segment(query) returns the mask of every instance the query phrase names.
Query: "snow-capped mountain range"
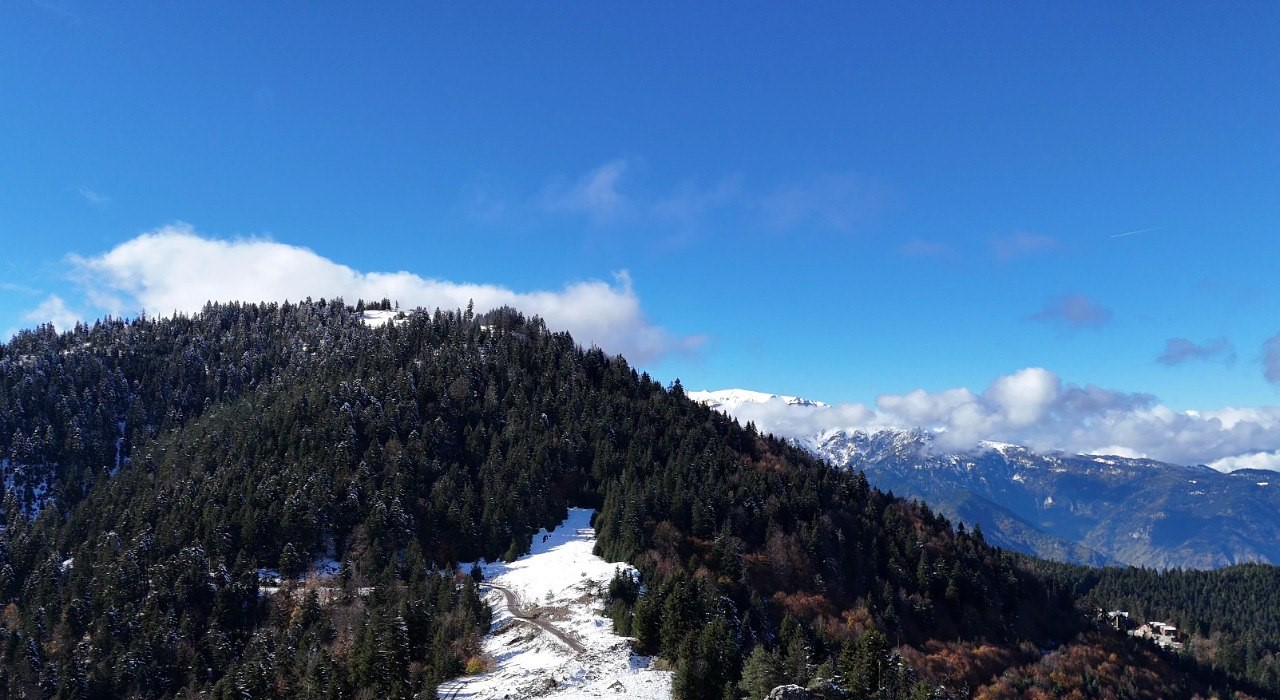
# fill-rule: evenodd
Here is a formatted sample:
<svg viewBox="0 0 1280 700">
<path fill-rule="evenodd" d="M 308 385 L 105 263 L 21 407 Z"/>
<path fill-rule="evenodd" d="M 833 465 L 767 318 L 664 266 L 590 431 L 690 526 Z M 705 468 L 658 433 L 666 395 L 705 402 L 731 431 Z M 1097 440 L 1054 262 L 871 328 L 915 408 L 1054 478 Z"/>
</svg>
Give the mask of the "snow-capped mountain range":
<svg viewBox="0 0 1280 700">
<path fill-rule="evenodd" d="M 935 445 L 937 434 L 922 429 L 836 427 L 808 435 L 786 435 L 789 440 L 834 465 L 864 471 L 873 485 L 897 494 L 920 499 L 947 516 L 982 528 L 987 539 L 1007 548 L 1059 560 L 1093 564 L 1116 563 L 1163 567 L 1211 568 L 1250 561 L 1280 563 L 1280 474 L 1248 469 L 1225 473 L 1202 466 L 1186 466 L 1126 457 L 1037 452 L 1017 445 L 987 441 L 966 452 L 947 451 Z M 689 392 L 690 397 L 734 416 L 747 404 L 771 404 L 779 425 L 791 429 L 804 422 L 785 420 L 789 413 L 819 410 L 827 404 L 802 398 L 736 390 Z M 760 423 L 761 430 L 777 431 L 779 427 Z"/>
</svg>

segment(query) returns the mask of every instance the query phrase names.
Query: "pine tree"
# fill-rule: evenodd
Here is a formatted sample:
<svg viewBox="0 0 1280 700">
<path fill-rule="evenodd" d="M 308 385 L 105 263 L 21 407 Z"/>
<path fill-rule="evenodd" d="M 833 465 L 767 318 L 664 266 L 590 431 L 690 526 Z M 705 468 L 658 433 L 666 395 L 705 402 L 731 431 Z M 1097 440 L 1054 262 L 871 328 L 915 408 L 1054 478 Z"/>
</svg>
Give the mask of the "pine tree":
<svg viewBox="0 0 1280 700">
<path fill-rule="evenodd" d="M 288 581 L 293 581 L 300 577 L 305 571 L 306 565 L 292 543 L 288 543 L 284 547 L 280 556 L 278 568 L 282 578 Z"/>
<path fill-rule="evenodd" d="M 785 683 L 783 665 L 777 653 L 769 650 L 762 644 L 757 644 L 744 663 L 739 688 L 743 700 L 761 700 L 774 688 Z"/>
<path fill-rule="evenodd" d="M 632 620 L 631 631 L 637 642 L 637 649 L 644 654 L 653 654 L 658 651 L 661 640 L 661 615 L 662 609 L 658 597 L 652 593 L 648 593 L 638 598 Z"/>
</svg>

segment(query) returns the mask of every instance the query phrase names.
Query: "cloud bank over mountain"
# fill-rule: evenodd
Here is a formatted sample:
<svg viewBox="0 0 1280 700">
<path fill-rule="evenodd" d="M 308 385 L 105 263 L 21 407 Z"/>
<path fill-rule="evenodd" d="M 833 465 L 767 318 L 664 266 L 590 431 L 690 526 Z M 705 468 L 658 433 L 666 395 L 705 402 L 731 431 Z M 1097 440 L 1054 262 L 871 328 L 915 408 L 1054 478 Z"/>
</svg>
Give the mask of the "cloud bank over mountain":
<svg viewBox="0 0 1280 700">
<path fill-rule="evenodd" d="M 803 438 L 838 429 L 924 428 L 938 433 L 934 443 L 939 449 L 965 451 L 983 441 L 1018 443 L 1039 451 L 1061 450 L 1068 453 L 1113 454 L 1187 464 L 1204 463 L 1224 471 L 1244 467 L 1280 469 L 1280 407 L 1230 408 L 1212 411 L 1175 411 L 1148 394 L 1118 392 L 1091 385 L 1068 384 L 1046 368 L 1028 368 L 997 378 L 979 393 L 963 387 L 936 392 L 918 390 L 900 395 L 881 395 L 874 404 L 852 403 L 823 406 L 795 406 L 778 399 L 740 405 L 732 411 L 741 422 L 752 421 L 762 429 L 786 437 Z"/>
<path fill-rule="evenodd" d="M 705 342 L 702 336 L 677 334 L 650 322 L 627 272 L 616 273 L 612 281 L 590 280 L 568 284 L 561 289 L 519 292 L 499 285 L 456 282 L 423 277 L 409 272 L 363 272 L 330 260 L 307 248 L 261 239 L 226 240 L 204 237 L 185 225 L 172 225 L 138 236 L 94 257 L 70 256 L 73 276 L 85 293 L 84 306 L 116 315 L 144 310 L 153 315 L 197 312 L 208 301 L 277 301 L 342 297 L 350 302 L 388 298 L 399 302 L 402 308 L 460 309 L 472 301 L 478 311 L 508 305 L 543 318 L 551 328 L 567 330 L 583 345 L 596 345 L 643 365 L 670 354 L 695 351 Z M 51 299 L 25 317 L 32 322 L 52 321 L 61 329 L 81 317 L 60 299 Z"/>
</svg>

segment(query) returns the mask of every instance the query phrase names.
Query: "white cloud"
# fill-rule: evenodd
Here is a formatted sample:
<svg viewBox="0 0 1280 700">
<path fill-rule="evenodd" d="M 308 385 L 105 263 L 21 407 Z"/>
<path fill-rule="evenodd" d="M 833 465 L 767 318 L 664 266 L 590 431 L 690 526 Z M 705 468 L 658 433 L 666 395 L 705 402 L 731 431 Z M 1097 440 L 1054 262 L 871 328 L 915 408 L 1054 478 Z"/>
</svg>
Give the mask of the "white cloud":
<svg viewBox="0 0 1280 700">
<path fill-rule="evenodd" d="M 1017 427 L 1024 427 L 1033 425 L 1042 419 L 1060 393 L 1061 382 L 1056 375 L 1042 368 L 1027 368 L 1010 375 L 1003 376 L 994 381 L 984 394 L 1005 416 L 1010 424 Z"/>
<path fill-rule="evenodd" d="M 62 298 L 57 295 L 50 295 L 37 306 L 21 316 L 22 321 L 34 324 L 52 323 L 56 329 L 60 332 L 72 329 L 82 318 L 80 314 L 70 309 Z"/>
<path fill-rule="evenodd" d="M 1221 471 L 1233 471 L 1247 468 L 1280 471 L 1280 451 L 1273 452 L 1261 452 L 1250 454 L 1230 457 L 1215 461 L 1210 466 Z"/>
<path fill-rule="evenodd" d="M 980 394 L 964 387 L 935 392 L 917 390 L 901 395 L 881 395 L 872 407 L 858 403 L 798 409 L 781 401 L 742 405 L 733 412 L 740 421 L 753 421 L 762 429 L 787 437 L 810 437 L 834 429 L 922 428 L 936 432 L 936 446 L 949 450 L 969 450 L 985 440 L 1021 444 L 1039 450 L 1060 450 L 1071 453 L 1115 454 L 1187 464 L 1206 463 L 1218 468 L 1265 465 L 1280 466 L 1280 407 L 1230 408 L 1213 411 L 1176 411 L 1160 404 L 1153 396 L 1064 383 L 1057 375 L 1043 368 L 1028 368 L 997 378 Z"/>
<path fill-rule="evenodd" d="M 95 257 L 71 256 L 75 277 L 84 287 L 87 299 L 106 312 L 117 314 L 144 309 L 152 315 L 199 311 L 207 301 L 276 301 L 342 297 L 348 301 L 390 298 L 407 307 L 458 309 L 473 300 L 478 311 L 508 305 L 542 317 L 551 328 L 567 330 L 583 345 L 595 344 L 612 353 L 621 353 L 634 363 L 648 363 L 667 354 L 697 350 L 705 340 L 699 336 L 680 336 L 654 324 L 647 318 L 627 272 L 618 273 L 612 282 L 596 280 L 572 283 L 559 290 L 522 292 L 491 284 L 461 283 L 425 278 L 409 272 L 361 272 L 328 259 L 308 249 L 264 239 L 223 240 L 201 237 L 186 225 L 172 225 L 139 236 Z"/>
<path fill-rule="evenodd" d="M 1083 454 L 1105 456 L 1115 456 L 1133 459 L 1142 458 L 1145 456 L 1127 447 L 1118 445 L 1110 445 L 1093 450 L 1080 453 Z"/>
</svg>

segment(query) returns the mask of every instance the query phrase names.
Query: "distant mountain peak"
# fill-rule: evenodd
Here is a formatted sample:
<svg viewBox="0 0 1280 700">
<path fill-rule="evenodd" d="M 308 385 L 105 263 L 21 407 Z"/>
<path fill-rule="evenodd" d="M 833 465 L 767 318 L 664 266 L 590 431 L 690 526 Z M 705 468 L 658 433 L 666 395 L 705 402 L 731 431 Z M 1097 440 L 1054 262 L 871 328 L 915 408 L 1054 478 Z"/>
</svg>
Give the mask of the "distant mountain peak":
<svg viewBox="0 0 1280 700">
<path fill-rule="evenodd" d="M 731 412 L 735 409 L 745 404 L 764 404 L 776 400 L 790 406 L 803 407 L 827 407 L 829 404 L 800 397 L 775 394 L 742 389 L 729 389 L 725 390 L 701 391 L 688 392 L 689 398 L 707 405 L 712 408 Z"/>
</svg>

